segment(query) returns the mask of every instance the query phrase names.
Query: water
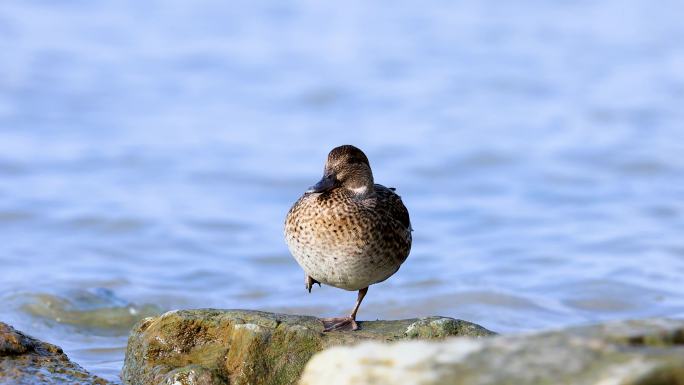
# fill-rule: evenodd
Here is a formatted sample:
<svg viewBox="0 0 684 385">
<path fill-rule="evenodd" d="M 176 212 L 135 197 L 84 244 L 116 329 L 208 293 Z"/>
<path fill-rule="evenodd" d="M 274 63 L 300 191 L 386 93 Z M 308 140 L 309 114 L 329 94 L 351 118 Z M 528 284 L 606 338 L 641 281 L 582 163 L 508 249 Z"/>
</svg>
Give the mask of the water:
<svg viewBox="0 0 684 385">
<path fill-rule="evenodd" d="M 140 317 L 175 308 L 244 308 L 335 316 L 350 309 L 356 294 L 326 287 L 305 293 L 302 272 L 289 255 L 281 235 L 284 215 L 301 192 L 320 177 L 326 153 L 337 144 L 352 143 L 367 151 L 378 182 L 397 187 L 410 211 L 415 232 L 412 254 L 396 276 L 371 288 L 359 315 L 361 319 L 417 317 L 436 314 L 464 318 L 505 334 L 606 320 L 655 316 L 684 317 L 684 67 L 684 3 L 672 0 L 654 4 L 646 0 L 560 1 L 369 2 L 236 2 L 126 1 L 103 3 L 76 1 L 54 3 L 37 1 L 3 1 L 0 11 L 0 318 L 24 331 L 64 347 L 68 355 L 96 374 L 115 380 L 121 367 L 128 328 Z"/>
</svg>

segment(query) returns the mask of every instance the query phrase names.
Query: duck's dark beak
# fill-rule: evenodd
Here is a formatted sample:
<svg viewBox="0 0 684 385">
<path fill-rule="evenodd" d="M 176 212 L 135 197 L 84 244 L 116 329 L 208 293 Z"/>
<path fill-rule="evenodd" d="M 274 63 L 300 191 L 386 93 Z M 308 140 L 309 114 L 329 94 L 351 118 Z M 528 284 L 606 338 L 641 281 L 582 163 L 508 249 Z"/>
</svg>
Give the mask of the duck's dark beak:
<svg viewBox="0 0 684 385">
<path fill-rule="evenodd" d="M 314 185 L 309 188 L 305 193 L 320 193 L 331 190 L 336 187 L 337 187 L 338 183 L 334 175 L 324 175 L 320 181 Z"/>
</svg>

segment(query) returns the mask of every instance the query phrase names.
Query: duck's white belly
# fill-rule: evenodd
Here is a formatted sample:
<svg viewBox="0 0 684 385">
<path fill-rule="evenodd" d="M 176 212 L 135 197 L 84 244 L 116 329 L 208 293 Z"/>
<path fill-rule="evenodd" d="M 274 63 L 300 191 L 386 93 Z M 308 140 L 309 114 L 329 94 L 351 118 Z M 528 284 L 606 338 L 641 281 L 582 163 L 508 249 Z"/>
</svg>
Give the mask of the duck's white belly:
<svg viewBox="0 0 684 385">
<path fill-rule="evenodd" d="M 399 256 L 393 256 L 384 245 L 382 236 L 377 225 L 363 218 L 356 218 L 352 215 L 340 220 L 340 215 L 332 210 L 317 210 L 315 216 L 300 212 L 295 218 L 288 217 L 285 232 L 288 248 L 305 273 L 321 283 L 348 290 L 358 290 L 386 279 L 399 269 Z"/>
<path fill-rule="evenodd" d="M 367 287 L 372 284 L 383 281 L 396 272 L 399 266 L 394 265 L 389 263 L 379 255 L 374 255 L 373 250 L 367 250 L 356 245 L 352 242 L 339 242 L 339 247 L 329 247 L 328 242 L 311 242 L 304 244 L 288 236 L 287 244 L 292 254 L 305 273 L 320 282 L 328 285 L 348 290 L 357 290 Z"/>
</svg>

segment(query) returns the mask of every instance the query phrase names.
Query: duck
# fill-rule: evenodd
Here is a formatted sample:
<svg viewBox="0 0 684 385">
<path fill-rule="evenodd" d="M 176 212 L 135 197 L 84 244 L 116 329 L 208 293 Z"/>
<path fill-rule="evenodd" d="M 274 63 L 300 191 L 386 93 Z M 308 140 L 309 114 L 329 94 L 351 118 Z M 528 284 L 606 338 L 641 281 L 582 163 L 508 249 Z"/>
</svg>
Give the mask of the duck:
<svg viewBox="0 0 684 385">
<path fill-rule="evenodd" d="M 306 190 L 288 212 L 285 220 L 284 233 L 288 249 L 305 274 L 305 287 L 309 293 L 315 284 L 323 284 L 349 291 L 358 291 L 355 306 L 347 317 L 321 318 L 325 332 L 359 330 L 359 325 L 356 321 L 357 312 L 371 285 L 384 281 L 396 273 L 409 256 L 412 243 L 412 228 L 408 211 L 395 189 L 375 183 L 368 158 L 363 151 L 352 145 L 342 145 L 331 150 L 327 156 L 322 177 L 318 182 Z"/>
</svg>

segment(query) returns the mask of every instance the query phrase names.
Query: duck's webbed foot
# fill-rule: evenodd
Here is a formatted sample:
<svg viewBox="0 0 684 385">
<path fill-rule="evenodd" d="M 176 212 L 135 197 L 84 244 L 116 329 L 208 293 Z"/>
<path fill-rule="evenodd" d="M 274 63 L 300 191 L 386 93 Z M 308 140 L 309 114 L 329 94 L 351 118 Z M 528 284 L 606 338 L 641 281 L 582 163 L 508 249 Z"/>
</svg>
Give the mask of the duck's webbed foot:
<svg viewBox="0 0 684 385">
<path fill-rule="evenodd" d="M 354 308 L 349 316 L 341 318 L 327 318 L 321 319 L 324 326 L 324 332 L 337 331 L 354 331 L 360 329 L 355 319 L 361 303 L 368 291 L 368 287 L 359 290 L 356 303 Z"/>
<path fill-rule="evenodd" d="M 324 332 L 339 331 L 353 331 L 359 329 L 357 322 L 350 316 L 346 317 L 338 318 L 326 318 L 320 319 L 324 326 Z"/>
<path fill-rule="evenodd" d="M 309 293 L 310 293 L 312 288 L 314 284 L 318 284 L 320 288 L 321 286 L 320 282 L 311 277 L 307 275 L 305 275 L 305 286 Z"/>
</svg>

